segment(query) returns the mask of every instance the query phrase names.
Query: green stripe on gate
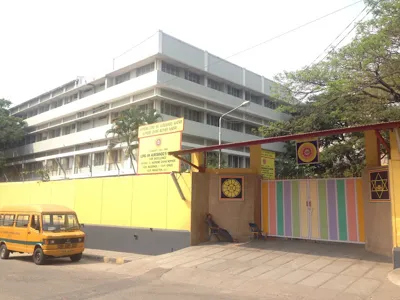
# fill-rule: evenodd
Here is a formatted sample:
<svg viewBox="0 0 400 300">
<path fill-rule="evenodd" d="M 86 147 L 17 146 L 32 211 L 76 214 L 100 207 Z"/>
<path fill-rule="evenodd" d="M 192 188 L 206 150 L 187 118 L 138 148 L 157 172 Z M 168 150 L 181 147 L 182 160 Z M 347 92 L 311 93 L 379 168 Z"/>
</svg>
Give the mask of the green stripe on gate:
<svg viewBox="0 0 400 300">
<path fill-rule="evenodd" d="M 40 241 L 28 242 L 30 241 L 24 241 L 9 239 L 2 239 L 1 242 L 11 243 L 27 245 L 33 245 L 42 244 L 42 242 Z"/>
<path fill-rule="evenodd" d="M 300 237 L 300 209 L 299 188 L 299 181 L 295 180 L 297 181 L 292 181 L 292 214 L 293 232 L 293 236 L 296 237 Z"/>
<path fill-rule="evenodd" d="M 345 242 L 348 238 L 347 231 L 347 220 L 346 203 L 345 188 L 345 184 L 344 180 L 337 180 L 337 200 L 338 212 L 339 234 L 339 239 Z"/>
</svg>

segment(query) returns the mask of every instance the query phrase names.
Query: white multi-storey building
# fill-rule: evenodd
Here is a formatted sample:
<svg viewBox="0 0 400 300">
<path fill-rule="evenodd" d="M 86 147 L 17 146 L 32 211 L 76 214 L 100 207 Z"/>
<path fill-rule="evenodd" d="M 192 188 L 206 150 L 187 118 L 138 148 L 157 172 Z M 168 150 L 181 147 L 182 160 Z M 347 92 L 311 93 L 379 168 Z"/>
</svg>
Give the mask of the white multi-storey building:
<svg viewBox="0 0 400 300">
<path fill-rule="evenodd" d="M 182 142 L 182 149 L 218 144 L 218 122 L 220 116 L 246 100 L 251 102 L 249 106 L 238 109 L 225 118 L 222 125 L 222 143 L 250 140 L 258 138 L 254 130 L 268 122 L 290 118 L 286 114 L 276 111 L 277 101 L 272 98 L 274 82 L 179 40 L 162 32 L 158 33 L 133 50 L 131 55 L 127 57 L 129 62 L 100 78 L 89 80 L 81 77 L 11 108 L 11 114 L 25 119 L 28 125 L 26 137 L 22 142 L 6 150 L 7 166 L 4 178 L 11 177 L 16 181 L 25 173 L 24 179 L 33 179 L 39 175 L 33 171 L 47 169 L 52 179 L 98 176 L 133 173 L 128 157 L 124 154 L 123 145 L 116 145 L 110 150 L 109 144 L 115 142 L 104 135 L 120 112 L 134 106 L 147 110 L 153 108 L 160 112 L 165 120 L 178 117 L 185 117 L 185 125 Z M 231 167 L 246 167 L 249 163 L 247 148 L 224 150 L 224 161 Z M 277 143 L 265 145 L 265 149 L 281 152 L 284 145 Z"/>
</svg>

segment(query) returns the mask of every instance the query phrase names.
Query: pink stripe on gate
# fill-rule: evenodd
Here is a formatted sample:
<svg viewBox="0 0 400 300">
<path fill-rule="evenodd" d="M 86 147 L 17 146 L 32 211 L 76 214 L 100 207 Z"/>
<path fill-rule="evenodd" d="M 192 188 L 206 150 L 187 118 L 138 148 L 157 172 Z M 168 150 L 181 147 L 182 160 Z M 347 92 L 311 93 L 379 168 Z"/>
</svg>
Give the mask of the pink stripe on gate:
<svg viewBox="0 0 400 300">
<path fill-rule="evenodd" d="M 272 181 L 268 182 L 268 200 L 269 208 L 268 206 L 269 218 L 269 234 L 272 235 L 276 235 L 277 233 L 277 226 L 276 197 L 276 185 L 275 181 Z"/>
<path fill-rule="evenodd" d="M 346 193 L 347 215 L 347 221 L 348 227 L 349 241 L 353 241 L 356 242 L 358 241 L 357 226 L 356 202 L 355 191 L 355 179 L 347 179 L 346 182 Z"/>
</svg>

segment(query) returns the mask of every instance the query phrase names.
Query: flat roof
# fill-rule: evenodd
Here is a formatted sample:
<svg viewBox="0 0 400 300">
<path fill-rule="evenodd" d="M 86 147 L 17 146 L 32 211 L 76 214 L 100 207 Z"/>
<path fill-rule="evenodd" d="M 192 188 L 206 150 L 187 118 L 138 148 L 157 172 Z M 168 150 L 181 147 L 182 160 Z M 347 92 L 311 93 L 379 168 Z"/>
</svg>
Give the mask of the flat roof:
<svg viewBox="0 0 400 300">
<path fill-rule="evenodd" d="M 71 209 L 65 206 L 60 205 L 44 204 L 29 204 L 27 205 L 9 205 L 1 206 L 0 208 L 0 212 L 35 212 L 40 213 L 47 212 L 51 213 L 62 212 L 70 212 L 74 213 L 74 210 Z"/>
<path fill-rule="evenodd" d="M 179 155 L 194 153 L 207 152 L 221 149 L 241 147 L 257 145 L 279 142 L 283 142 L 295 140 L 302 140 L 304 139 L 318 137 L 357 132 L 362 132 L 372 130 L 385 130 L 389 129 L 400 128 L 400 120 L 398 121 L 364 125 L 344 128 L 331 129 L 327 130 L 304 133 L 282 136 L 264 138 L 256 140 L 247 141 L 231 143 L 197 148 L 174 151 L 167 153 L 178 158 L 178 154 Z"/>
</svg>

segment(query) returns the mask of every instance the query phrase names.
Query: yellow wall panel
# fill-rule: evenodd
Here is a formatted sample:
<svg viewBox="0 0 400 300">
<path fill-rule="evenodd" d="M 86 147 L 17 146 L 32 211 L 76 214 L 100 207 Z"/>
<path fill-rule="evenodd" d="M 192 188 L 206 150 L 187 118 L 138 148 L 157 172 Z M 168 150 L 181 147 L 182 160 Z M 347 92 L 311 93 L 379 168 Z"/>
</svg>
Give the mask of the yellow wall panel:
<svg viewBox="0 0 400 300">
<path fill-rule="evenodd" d="M 165 175 L 156 175 L 150 176 L 147 175 L 135 177 L 132 192 L 135 205 L 132 206 L 132 226 L 139 227 L 154 228 L 152 227 L 166 229 L 166 215 L 167 197 L 168 193 L 167 188 L 167 181 Z M 148 187 L 146 189 L 142 187 Z"/>
<path fill-rule="evenodd" d="M 75 180 L 67 180 L 65 181 L 57 181 L 51 182 L 52 186 L 52 195 L 51 199 L 50 204 L 61 205 L 67 206 L 68 207 L 72 209 L 75 209 Z"/>
<path fill-rule="evenodd" d="M 102 213 L 101 224 L 105 225 L 126 226 L 131 226 L 131 216 L 132 194 L 132 182 L 131 177 L 127 176 L 125 177 L 114 177 L 104 178 L 103 184 Z"/>
<path fill-rule="evenodd" d="M 90 224 L 121 226 L 127 226 L 176 230 L 190 230 L 192 181 L 190 173 L 175 174 L 186 200 L 182 200 L 170 174 L 93 178 L 44 182 L 4 183 L 0 183 L 0 205 L 15 204 L 53 204 L 64 205 L 77 211 L 80 222 Z"/>
<path fill-rule="evenodd" d="M 173 174 L 176 176 L 179 185 L 184 195 L 185 200 L 182 199 L 176 186 L 171 176 L 167 177 L 167 189 L 168 193 L 167 210 L 166 229 L 171 229 L 190 230 L 191 224 L 191 202 L 190 198 L 191 190 L 191 175 L 187 174 Z"/>
<path fill-rule="evenodd" d="M 75 204 L 74 208 L 79 216 L 79 221 L 83 223 L 92 224 L 101 224 L 102 195 L 103 191 L 103 178 L 95 178 L 88 180 L 75 180 Z"/>
<path fill-rule="evenodd" d="M 30 203 L 33 204 L 49 204 L 51 203 L 52 191 L 52 182 L 30 182 L 29 184 L 31 185 L 30 190 L 31 190 L 30 195 Z M 27 203 L 29 202 L 24 202 Z"/>
</svg>

